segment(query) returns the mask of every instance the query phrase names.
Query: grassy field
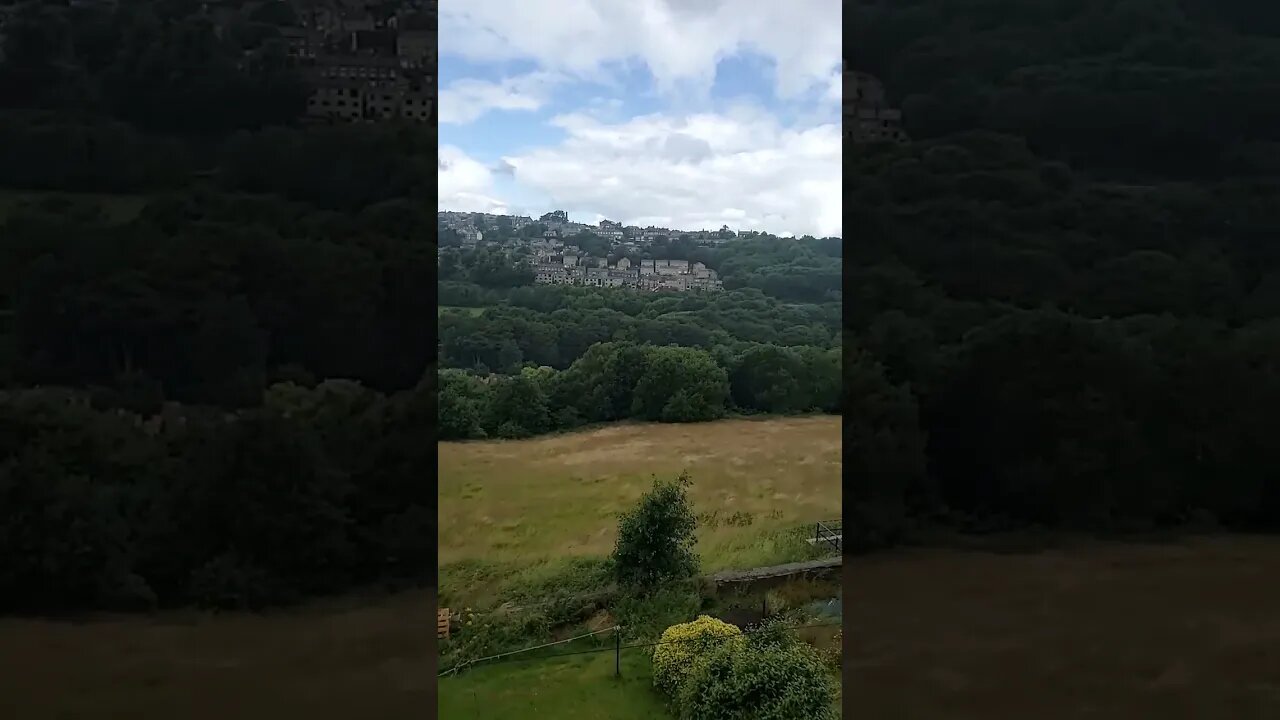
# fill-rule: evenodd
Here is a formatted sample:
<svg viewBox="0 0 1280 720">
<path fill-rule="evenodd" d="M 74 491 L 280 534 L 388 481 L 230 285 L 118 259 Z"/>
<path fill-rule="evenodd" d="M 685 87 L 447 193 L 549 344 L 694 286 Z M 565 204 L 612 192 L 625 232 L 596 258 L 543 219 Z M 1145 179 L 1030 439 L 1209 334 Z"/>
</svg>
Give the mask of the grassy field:
<svg viewBox="0 0 1280 720">
<path fill-rule="evenodd" d="M 1229 538 L 1156 545 L 1089 545 L 1047 552 L 1013 555 L 952 551 L 919 551 L 885 554 L 846 562 L 846 575 L 855 579 L 845 600 L 845 691 L 865 717 L 908 720 L 1009 718 L 1123 720 L 1127 718 L 1273 720 L 1280 714 L 1280 538 Z"/>
<path fill-rule="evenodd" d="M 651 484 L 653 476 L 672 477 L 687 469 L 694 483 L 690 495 L 700 516 L 698 549 L 705 570 L 764 565 L 793 559 L 808 548 L 801 536 L 809 522 L 841 516 L 840 417 L 822 416 L 797 418 L 739 419 L 697 424 L 620 424 L 577 433 L 517 441 L 439 443 L 439 555 L 443 584 L 447 586 L 451 565 L 499 567 L 505 572 L 534 573 L 573 557 L 604 557 L 613 549 L 618 513 L 629 508 Z"/>
<path fill-rule="evenodd" d="M 583 654 L 552 660 L 510 663 L 478 667 L 440 681 L 439 718 L 454 718 L 509 720 L 553 718 L 568 720 L 650 720 L 670 717 L 652 688 L 650 656 L 643 648 L 622 651 L 621 678 L 615 678 L 615 656 L 613 652 Z"/>
<path fill-rule="evenodd" d="M 174 718 L 212 720 L 230 717 L 269 720 L 284 718 L 423 718 L 436 698 L 433 666 L 434 598 L 426 592 L 411 592 L 389 597 L 343 600 L 267 615 L 166 614 L 155 617 L 106 618 L 80 623 L 0 618 L 0 717 L 28 720 L 83 718 Z"/>
<path fill-rule="evenodd" d="M 621 424 L 570 434 L 526 440 L 439 444 L 439 550 L 442 601 L 474 607 L 492 606 L 510 588 L 565 588 L 591 575 L 591 560 L 606 557 L 613 547 L 618 514 L 631 507 L 656 476 L 673 477 L 686 470 L 694 481 L 690 494 L 699 517 L 698 548 L 704 571 L 784 562 L 814 553 L 803 537 L 813 521 L 840 517 L 840 418 L 828 417 L 741 419 L 699 424 Z M 478 667 L 440 682 L 440 717 L 499 718 L 545 717 L 620 720 L 668 717 L 651 685 L 648 652 L 635 650 L 624 653 L 622 679 L 615 679 L 612 652 Z M 692 615 L 655 610 L 666 619 L 655 628 L 691 619 Z"/>
</svg>

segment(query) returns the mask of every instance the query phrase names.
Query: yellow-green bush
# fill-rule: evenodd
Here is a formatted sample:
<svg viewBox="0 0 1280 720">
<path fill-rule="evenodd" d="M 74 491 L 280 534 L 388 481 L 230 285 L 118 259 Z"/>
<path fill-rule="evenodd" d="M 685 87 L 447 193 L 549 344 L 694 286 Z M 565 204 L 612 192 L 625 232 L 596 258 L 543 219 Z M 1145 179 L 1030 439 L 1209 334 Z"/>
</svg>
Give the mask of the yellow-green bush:
<svg viewBox="0 0 1280 720">
<path fill-rule="evenodd" d="M 835 720 L 836 687 L 830 671 L 817 651 L 807 644 L 785 636 L 784 629 L 750 638 L 740 637 L 741 647 L 729 647 L 724 643 L 696 659 L 673 701 L 679 720 Z"/>
<path fill-rule="evenodd" d="M 671 626 L 664 631 L 653 653 L 653 677 L 655 687 L 668 698 L 675 698 L 697 658 L 728 643 L 741 644 L 746 640 L 738 627 L 704 615 L 691 622 Z"/>
</svg>

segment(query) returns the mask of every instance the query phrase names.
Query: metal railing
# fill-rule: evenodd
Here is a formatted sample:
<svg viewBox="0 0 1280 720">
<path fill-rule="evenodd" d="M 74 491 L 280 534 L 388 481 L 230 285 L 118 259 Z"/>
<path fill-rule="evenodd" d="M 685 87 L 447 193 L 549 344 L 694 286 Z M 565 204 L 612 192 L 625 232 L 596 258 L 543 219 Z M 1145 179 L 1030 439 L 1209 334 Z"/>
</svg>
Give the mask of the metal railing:
<svg viewBox="0 0 1280 720">
<path fill-rule="evenodd" d="M 814 541 L 815 546 L 824 543 L 830 545 L 833 549 L 840 550 L 842 546 L 842 520 L 834 520 L 832 521 L 819 521 L 815 523 L 815 528 Z"/>
</svg>

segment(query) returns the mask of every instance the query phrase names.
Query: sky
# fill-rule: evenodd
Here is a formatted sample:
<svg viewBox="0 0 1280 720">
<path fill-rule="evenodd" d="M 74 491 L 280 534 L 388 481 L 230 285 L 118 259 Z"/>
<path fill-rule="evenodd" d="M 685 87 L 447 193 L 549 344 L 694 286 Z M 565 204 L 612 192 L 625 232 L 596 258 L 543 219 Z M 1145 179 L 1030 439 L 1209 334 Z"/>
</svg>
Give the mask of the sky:
<svg viewBox="0 0 1280 720">
<path fill-rule="evenodd" d="M 831 0 L 439 0 L 439 210 L 538 216 L 556 208 L 568 211 L 571 220 L 595 224 L 602 219 L 685 230 L 712 229 L 759 230 L 779 235 L 841 235 L 841 1 Z"/>
</svg>

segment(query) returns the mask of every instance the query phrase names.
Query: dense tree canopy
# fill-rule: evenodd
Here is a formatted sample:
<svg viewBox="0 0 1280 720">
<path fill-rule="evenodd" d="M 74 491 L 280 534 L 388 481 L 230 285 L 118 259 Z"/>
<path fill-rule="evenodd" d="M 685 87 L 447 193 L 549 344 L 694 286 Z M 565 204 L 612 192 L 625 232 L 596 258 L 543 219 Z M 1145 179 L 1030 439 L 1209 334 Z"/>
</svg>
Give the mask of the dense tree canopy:
<svg viewBox="0 0 1280 720">
<path fill-rule="evenodd" d="M 1275 362 L 1277 355 L 1280 169 L 1275 163 L 1275 69 L 1280 66 L 1280 41 L 1271 12 L 1258 3 L 918 0 L 858 3 L 846 10 L 851 66 L 880 75 L 914 138 L 910 145 L 857 145 L 846 157 L 846 327 L 860 352 L 845 351 L 845 443 L 857 542 L 889 543 L 928 523 L 982 531 L 1031 526 L 1115 531 L 1212 523 L 1251 529 L 1280 527 L 1277 451 L 1260 429 L 1280 425 Z"/>
</svg>

